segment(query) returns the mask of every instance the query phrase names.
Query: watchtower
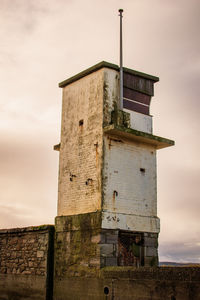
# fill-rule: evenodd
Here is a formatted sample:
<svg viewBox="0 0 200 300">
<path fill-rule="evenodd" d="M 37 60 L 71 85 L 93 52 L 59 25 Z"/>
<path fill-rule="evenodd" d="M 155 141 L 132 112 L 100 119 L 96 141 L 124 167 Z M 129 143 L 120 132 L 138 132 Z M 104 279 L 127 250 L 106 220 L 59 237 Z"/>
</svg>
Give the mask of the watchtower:
<svg viewBox="0 0 200 300">
<path fill-rule="evenodd" d="M 62 275 L 73 270 L 77 271 L 85 268 L 96 269 L 106 266 L 129 265 L 155 265 L 159 262 L 157 249 L 160 226 L 157 214 L 156 163 L 156 150 L 175 144 L 171 140 L 153 135 L 152 130 L 152 117 L 150 113 L 150 107 L 151 99 L 154 94 L 154 85 L 160 78 L 129 69 L 123 67 L 123 110 L 119 110 L 119 66 L 106 62 L 102 62 L 58 84 L 63 90 L 61 137 L 60 145 L 53 146 L 55 150 L 59 150 L 58 216 L 56 218 L 56 244 L 55 267 L 57 275 Z"/>
</svg>

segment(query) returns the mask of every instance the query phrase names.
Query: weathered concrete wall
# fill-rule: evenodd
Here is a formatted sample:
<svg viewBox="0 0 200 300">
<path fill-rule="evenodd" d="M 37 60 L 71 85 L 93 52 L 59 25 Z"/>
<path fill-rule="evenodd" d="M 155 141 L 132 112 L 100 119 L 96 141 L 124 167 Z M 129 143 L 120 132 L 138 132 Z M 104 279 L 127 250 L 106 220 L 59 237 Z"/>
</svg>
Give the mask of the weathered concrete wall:
<svg viewBox="0 0 200 300">
<path fill-rule="evenodd" d="M 46 297 L 46 281 L 44 276 L 36 275 L 22 275 L 4 274 L 0 274 L 0 300 L 23 300 L 27 299 L 34 300 L 42 300 L 53 299 L 51 298 Z"/>
<path fill-rule="evenodd" d="M 1 278 L 0 283 L 0 299 L 21 299 L 25 298 L 32 299 L 51 299 L 53 282 L 53 250 L 54 230 L 54 226 L 46 225 L 42 226 L 12 229 L 4 230 L 0 230 L 0 274 Z"/>
<path fill-rule="evenodd" d="M 55 277 L 65 277 L 90 273 L 95 274 L 101 267 L 113 265 L 117 266 L 118 246 L 118 230 L 101 230 L 102 217 L 100 211 L 95 213 L 83 214 L 71 216 L 56 217 L 55 234 Z"/>
<path fill-rule="evenodd" d="M 133 129 L 140 130 L 138 131 L 146 132 L 152 134 L 153 130 L 152 125 L 152 117 L 151 115 L 147 115 L 133 111 L 127 109 L 123 109 L 123 111 L 128 112 L 130 115 L 130 127 Z"/>
<path fill-rule="evenodd" d="M 57 278 L 55 281 L 55 291 L 54 300 L 63 300 L 72 299 L 76 300 L 80 299 L 85 300 L 91 299 L 126 300 L 192 300 L 200 300 L 200 268 L 142 268 L 138 269 L 130 268 L 112 267 L 114 268 L 107 268 L 103 269 L 96 278 L 92 276 L 88 278 L 85 276 L 62 278 Z"/>
<path fill-rule="evenodd" d="M 115 70 L 104 68 L 104 84 L 103 105 L 104 103 L 103 110 L 103 125 L 104 127 L 112 123 L 112 116 L 111 114 L 113 110 L 119 108 L 119 72 Z"/>
<path fill-rule="evenodd" d="M 59 164 L 59 175 L 58 198 L 58 215 L 70 215 L 96 211 L 100 209 L 101 205 L 101 175 L 102 153 L 103 107 L 103 97 L 104 71 L 102 69 L 68 85 L 63 88 L 62 121 L 60 155 Z"/>
<path fill-rule="evenodd" d="M 159 221 L 157 217 L 157 199 L 156 176 L 156 151 L 154 147 L 129 141 L 118 137 L 108 135 L 104 137 L 104 158 L 103 181 L 103 190 L 104 194 L 103 203 L 104 217 L 103 224 L 103 228 L 119 228 L 124 230 L 128 230 L 148 232 L 159 232 Z"/>
<path fill-rule="evenodd" d="M 96 268 L 100 268 L 100 254 L 98 245 L 101 241 L 100 231 L 101 225 L 101 212 L 92 213 L 77 215 L 56 217 L 55 224 L 55 277 L 61 276 L 62 277 L 67 277 L 70 275 L 79 275 L 88 272 L 96 273 Z"/>
</svg>

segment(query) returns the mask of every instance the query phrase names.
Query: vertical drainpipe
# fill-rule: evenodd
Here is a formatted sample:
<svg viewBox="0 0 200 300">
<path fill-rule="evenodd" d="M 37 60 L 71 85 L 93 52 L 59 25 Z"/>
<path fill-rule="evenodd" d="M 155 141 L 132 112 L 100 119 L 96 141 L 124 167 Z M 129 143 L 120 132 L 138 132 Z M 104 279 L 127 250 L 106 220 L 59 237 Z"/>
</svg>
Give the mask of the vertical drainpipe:
<svg viewBox="0 0 200 300">
<path fill-rule="evenodd" d="M 123 57 L 122 40 L 122 17 L 123 9 L 119 9 L 120 23 L 120 110 L 123 110 Z"/>
</svg>

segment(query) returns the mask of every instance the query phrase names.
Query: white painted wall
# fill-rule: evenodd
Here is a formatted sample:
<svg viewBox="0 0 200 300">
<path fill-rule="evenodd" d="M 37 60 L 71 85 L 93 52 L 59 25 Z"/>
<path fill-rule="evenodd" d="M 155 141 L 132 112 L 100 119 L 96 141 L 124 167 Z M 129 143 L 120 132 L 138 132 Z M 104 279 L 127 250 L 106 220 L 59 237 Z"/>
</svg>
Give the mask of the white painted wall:
<svg viewBox="0 0 200 300">
<path fill-rule="evenodd" d="M 133 111 L 126 109 L 122 109 L 126 112 L 130 113 L 130 116 L 131 128 L 137 130 L 142 131 L 147 133 L 152 134 L 152 116 L 143 114 L 138 112 Z"/>
<path fill-rule="evenodd" d="M 149 227 L 147 231 L 158 232 L 158 223 L 156 219 L 157 215 L 157 200 L 156 177 L 156 150 L 151 146 L 123 140 L 113 136 L 106 135 L 104 138 L 104 158 L 103 181 L 103 210 L 108 213 L 113 214 L 122 214 L 117 223 L 118 228 L 125 229 L 138 230 Z M 106 217 L 103 224 L 109 228 L 117 225 L 113 223 Z M 145 173 L 141 171 L 140 168 L 145 169 Z"/>
<path fill-rule="evenodd" d="M 116 229 L 134 231 L 144 232 L 159 233 L 160 231 L 160 220 L 158 217 L 146 216 L 141 216 L 130 214 L 116 213 L 118 212 L 103 211 L 102 226 L 102 228 L 107 229 Z"/>
</svg>

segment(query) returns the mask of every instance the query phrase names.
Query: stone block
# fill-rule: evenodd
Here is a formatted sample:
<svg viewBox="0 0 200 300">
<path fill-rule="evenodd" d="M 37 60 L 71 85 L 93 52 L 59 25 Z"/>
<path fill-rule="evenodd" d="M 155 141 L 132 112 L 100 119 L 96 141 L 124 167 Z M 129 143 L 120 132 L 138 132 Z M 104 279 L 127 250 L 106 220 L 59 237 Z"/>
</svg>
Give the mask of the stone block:
<svg viewBox="0 0 200 300">
<path fill-rule="evenodd" d="M 144 240 L 144 246 L 149 247 L 153 247 L 157 248 L 158 246 L 158 242 L 157 238 L 147 237 L 145 237 Z"/>
<path fill-rule="evenodd" d="M 102 268 L 106 266 L 106 258 L 102 257 L 100 257 L 100 267 Z"/>
<path fill-rule="evenodd" d="M 46 261 L 41 261 L 40 263 L 40 267 L 45 268 L 46 266 Z"/>
<path fill-rule="evenodd" d="M 32 271 L 26 270 L 21 273 L 25 275 L 30 275 L 32 273 L 30 272 Z"/>
<path fill-rule="evenodd" d="M 149 257 L 153 257 L 158 255 L 157 248 L 151 247 L 146 247 L 146 256 Z"/>
<path fill-rule="evenodd" d="M 105 260 L 105 266 L 117 266 L 117 258 L 115 257 L 106 257 Z"/>
<path fill-rule="evenodd" d="M 112 233 L 111 232 L 107 232 L 106 235 L 106 243 L 109 244 L 117 244 L 118 242 L 118 232 L 117 231 Z"/>
<path fill-rule="evenodd" d="M 91 241 L 92 243 L 96 243 L 97 244 L 101 242 L 101 234 L 97 234 L 97 235 L 91 237 Z"/>
<path fill-rule="evenodd" d="M 84 261 L 82 261 L 81 260 L 80 265 L 84 267 L 88 267 L 89 263 L 88 265 L 88 262 Z"/>
<path fill-rule="evenodd" d="M 31 240 L 30 238 L 27 242 L 32 244 L 33 243 L 37 242 L 36 241 L 33 237 Z"/>
<path fill-rule="evenodd" d="M 44 251 L 37 251 L 37 257 L 40 258 L 44 256 Z"/>
<path fill-rule="evenodd" d="M 96 267 L 100 266 L 100 259 L 98 258 L 92 258 L 91 260 L 90 258 L 89 266 L 91 267 L 95 266 L 93 267 Z"/>
<path fill-rule="evenodd" d="M 71 243 L 70 242 L 71 235 L 70 232 L 66 232 L 65 236 L 65 240 L 67 243 Z"/>
<path fill-rule="evenodd" d="M 113 244 L 101 244 L 100 247 L 100 255 L 104 257 L 111 256 L 112 258 L 114 250 L 113 249 Z"/>
<path fill-rule="evenodd" d="M 145 257 L 144 261 L 144 265 L 147 266 L 153 267 L 158 266 L 158 257 L 156 256 L 152 256 L 154 257 Z"/>
</svg>

